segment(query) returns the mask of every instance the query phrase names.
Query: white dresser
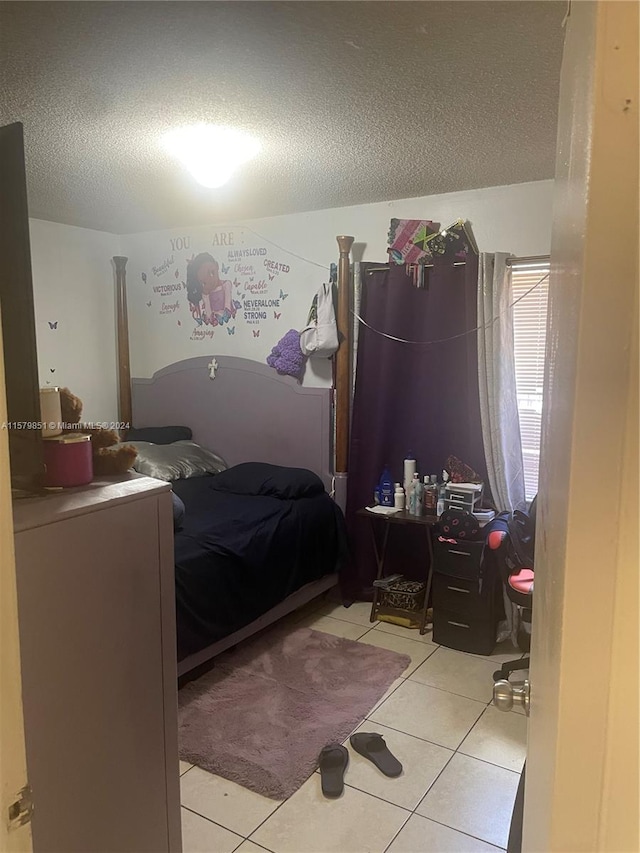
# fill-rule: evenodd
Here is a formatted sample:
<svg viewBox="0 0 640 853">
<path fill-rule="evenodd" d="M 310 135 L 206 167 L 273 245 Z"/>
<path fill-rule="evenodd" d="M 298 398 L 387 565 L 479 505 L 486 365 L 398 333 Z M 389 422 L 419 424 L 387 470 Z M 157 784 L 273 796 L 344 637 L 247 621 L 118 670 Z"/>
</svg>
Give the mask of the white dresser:
<svg viewBox="0 0 640 853">
<path fill-rule="evenodd" d="M 177 720 L 177 693 L 172 509 L 169 484 L 132 474 L 119 478 L 103 478 L 87 486 L 13 503 L 24 711 L 28 774 L 35 806 L 32 823 L 34 853 L 177 853 L 181 850 Z"/>
</svg>

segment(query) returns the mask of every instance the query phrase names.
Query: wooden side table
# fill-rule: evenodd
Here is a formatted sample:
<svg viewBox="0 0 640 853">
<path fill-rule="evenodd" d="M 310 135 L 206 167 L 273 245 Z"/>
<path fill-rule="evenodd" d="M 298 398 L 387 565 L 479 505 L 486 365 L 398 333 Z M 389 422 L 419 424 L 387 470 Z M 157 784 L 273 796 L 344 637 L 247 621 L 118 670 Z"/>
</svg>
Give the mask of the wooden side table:
<svg viewBox="0 0 640 853">
<path fill-rule="evenodd" d="M 384 564 L 386 555 L 389 533 L 393 525 L 417 525 L 422 527 L 426 532 L 429 560 L 429 565 L 427 569 L 426 586 L 424 602 L 420 618 L 420 635 L 425 634 L 426 630 L 428 602 L 432 583 L 433 571 L 433 548 L 431 534 L 431 527 L 438 522 L 438 517 L 434 515 L 427 515 L 415 516 L 404 510 L 390 514 L 373 513 L 363 508 L 357 511 L 357 515 L 369 518 L 374 551 L 377 567 L 377 579 L 381 579 L 384 575 Z M 370 618 L 371 622 L 375 621 L 380 608 L 379 601 L 380 588 L 374 586 L 373 600 Z M 381 548 L 376 535 L 376 526 L 384 525 Z M 391 608 L 384 608 L 390 612 L 405 616 L 409 611 Z"/>
</svg>

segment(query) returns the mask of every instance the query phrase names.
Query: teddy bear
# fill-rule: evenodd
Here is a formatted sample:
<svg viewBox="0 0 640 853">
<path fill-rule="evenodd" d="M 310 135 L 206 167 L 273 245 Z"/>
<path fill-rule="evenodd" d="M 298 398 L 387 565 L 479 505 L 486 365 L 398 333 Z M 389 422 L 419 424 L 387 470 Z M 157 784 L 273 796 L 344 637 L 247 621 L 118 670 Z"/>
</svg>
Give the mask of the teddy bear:
<svg viewBox="0 0 640 853">
<path fill-rule="evenodd" d="M 80 425 L 78 430 L 73 428 L 73 432 L 80 431 L 91 436 L 94 475 L 99 476 L 123 474 L 131 468 L 137 456 L 136 449 L 130 445 L 120 443 L 119 433 L 115 430 L 101 427 L 91 427 L 80 424 L 83 404 L 81 400 L 66 387 L 60 389 L 61 415 L 62 422 L 65 426 L 65 430 L 69 431 L 70 426 Z"/>
</svg>

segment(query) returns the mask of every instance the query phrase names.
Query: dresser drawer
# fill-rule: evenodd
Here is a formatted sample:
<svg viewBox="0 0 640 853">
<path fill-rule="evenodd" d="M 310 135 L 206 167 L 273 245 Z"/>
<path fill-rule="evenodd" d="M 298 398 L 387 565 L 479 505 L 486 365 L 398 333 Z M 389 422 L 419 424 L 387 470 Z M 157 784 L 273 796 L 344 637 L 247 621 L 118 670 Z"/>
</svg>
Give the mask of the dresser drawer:
<svg viewBox="0 0 640 853">
<path fill-rule="evenodd" d="M 481 576 L 483 569 L 484 542 L 441 542 L 435 537 L 433 542 L 434 572 L 457 578 L 464 578 L 477 581 Z"/>
<path fill-rule="evenodd" d="M 481 579 L 470 580 L 436 573 L 433 578 L 433 607 L 461 615 L 479 618 L 489 618 L 492 614 L 492 597 L 489 589 L 481 587 Z"/>
<path fill-rule="evenodd" d="M 495 647 L 497 622 L 494 618 L 486 619 L 467 617 L 446 610 L 438 609 L 434 605 L 433 618 L 433 642 L 453 649 L 483 655 L 490 655 Z"/>
</svg>

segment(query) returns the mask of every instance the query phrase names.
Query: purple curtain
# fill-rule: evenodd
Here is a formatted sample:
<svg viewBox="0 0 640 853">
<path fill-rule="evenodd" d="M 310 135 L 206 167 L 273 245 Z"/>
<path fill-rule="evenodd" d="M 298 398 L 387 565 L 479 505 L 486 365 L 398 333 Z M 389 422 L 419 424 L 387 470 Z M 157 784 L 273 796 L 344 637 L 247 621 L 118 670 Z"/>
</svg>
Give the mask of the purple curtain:
<svg viewBox="0 0 640 853">
<path fill-rule="evenodd" d="M 374 489 L 387 462 L 395 482 L 403 480 L 403 460 L 409 450 L 413 451 L 420 475 L 437 473 L 439 481 L 447 458 L 451 453 L 470 465 L 487 481 L 481 429 L 478 384 L 477 333 L 463 334 L 477 325 L 477 295 L 478 257 L 470 252 L 464 265 L 441 264 L 426 272 L 425 288 L 416 288 L 402 266 L 393 266 L 387 271 L 367 272 L 380 264 L 363 264 L 360 317 L 375 329 L 411 341 L 432 341 L 459 336 L 448 342 L 425 345 L 408 344 L 389 340 L 360 323 L 350 445 L 347 514 L 353 558 L 343 580 L 344 599 L 370 599 L 376 568 L 371 539 L 370 520 L 356 515 L 357 510 L 373 502 Z M 384 573 L 400 572 L 409 578 L 424 579 L 428 559 L 424 527 L 398 526 L 391 530 Z"/>
</svg>

